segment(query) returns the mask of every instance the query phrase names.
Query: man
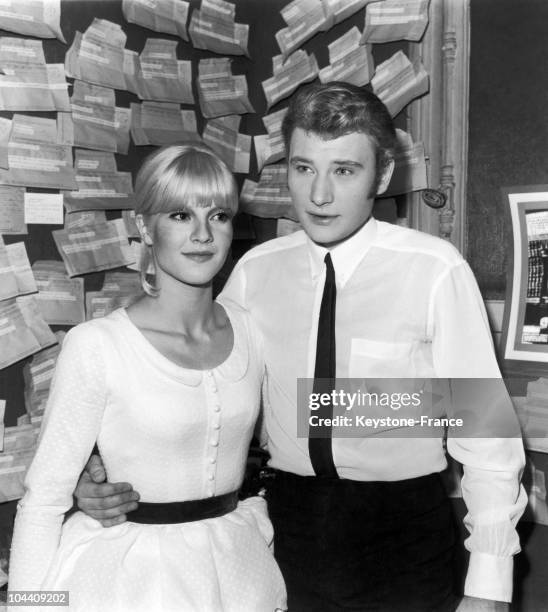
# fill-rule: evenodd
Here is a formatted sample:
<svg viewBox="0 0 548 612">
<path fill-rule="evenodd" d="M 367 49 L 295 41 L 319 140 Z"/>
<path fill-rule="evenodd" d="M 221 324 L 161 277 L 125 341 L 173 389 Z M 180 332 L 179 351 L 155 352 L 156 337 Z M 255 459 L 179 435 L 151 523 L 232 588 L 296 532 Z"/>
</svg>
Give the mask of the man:
<svg viewBox="0 0 548 612">
<path fill-rule="evenodd" d="M 326 437 L 320 441 L 298 434 L 297 378 L 319 379 L 379 377 L 500 377 L 480 295 L 468 265 L 452 246 L 433 236 L 375 221 L 371 215 L 375 195 L 385 192 L 393 171 L 394 125 L 384 105 L 370 92 L 342 82 L 304 87 L 292 99 L 283 126 L 288 162 L 288 185 L 303 231 L 265 243 L 247 253 L 238 263 L 219 300 L 232 300 L 249 310 L 264 339 L 266 370 L 264 420 L 273 476 L 266 492 L 275 533 L 274 550 L 287 584 L 290 612 L 350 610 L 406 611 L 454 610 L 453 555 L 456 539 L 449 503 L 438 476 L 446 466 L 442 437 L 402 438 L 371 435 L 359 438 Z M 505 610 L 512 595 L 512 555 L 520 550 L 515 525 L 527 501 L 518 479 L 525 459 L 520 438 L 448 438 L 448 451 L 464 465 L 463 495 L 469 511 L 465 523 L 471 533 L 465 544 L 471 552 L 464 597 L 457 610 Z M 79 487 L 80 506 L 97 519 L 110 519 L 133 508 L 137 495 L 127 486 L 84 484 Z M 482 404 L 470 408 L 480 413 Z"/>
</svg>

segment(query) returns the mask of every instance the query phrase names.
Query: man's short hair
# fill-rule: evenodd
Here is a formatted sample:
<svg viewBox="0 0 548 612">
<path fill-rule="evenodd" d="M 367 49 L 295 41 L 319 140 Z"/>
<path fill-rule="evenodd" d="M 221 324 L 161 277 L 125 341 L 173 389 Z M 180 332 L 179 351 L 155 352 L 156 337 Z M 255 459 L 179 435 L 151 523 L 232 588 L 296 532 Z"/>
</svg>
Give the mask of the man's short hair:
<svg viewBox="0 0 548 612">
<path fill-rule="evenodd" d="M 354 132 L 363 133 L 372 139 L 376 147 L 376 176 L 378 182 L 387 163 L 392 159 L 396 141 L 396 134 L 392 119 L 386 107 L 376 95 L 364 88 L 343 82 L 331 82 L 324 84 L 314 84 L 301 87 L 292 98 L 282 124 L 282 132 L 287 155 L 289 155 L 289 148 L 292 135 L 296 128 L 300 128 L 307 132 L 311 132 L 328 141 Z"/>
</svg>

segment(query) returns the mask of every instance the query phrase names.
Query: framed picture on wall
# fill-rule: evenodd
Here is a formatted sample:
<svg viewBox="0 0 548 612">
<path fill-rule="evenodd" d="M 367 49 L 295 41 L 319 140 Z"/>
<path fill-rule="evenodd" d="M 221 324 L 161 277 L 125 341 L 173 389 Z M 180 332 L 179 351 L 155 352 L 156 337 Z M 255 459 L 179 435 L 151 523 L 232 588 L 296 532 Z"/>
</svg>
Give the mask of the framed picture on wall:
<svg viewBox="0 0 548 612">
<path fill-rule="evenodd" d="M 513 246 L 508 251 L 508 274 L 501 349 L 506 373 L 530 375 L 548 375 L 548 185 L 502 188 L 504 204 L 511 222 L 511 239 L 507 242 Z"/>
</svg>

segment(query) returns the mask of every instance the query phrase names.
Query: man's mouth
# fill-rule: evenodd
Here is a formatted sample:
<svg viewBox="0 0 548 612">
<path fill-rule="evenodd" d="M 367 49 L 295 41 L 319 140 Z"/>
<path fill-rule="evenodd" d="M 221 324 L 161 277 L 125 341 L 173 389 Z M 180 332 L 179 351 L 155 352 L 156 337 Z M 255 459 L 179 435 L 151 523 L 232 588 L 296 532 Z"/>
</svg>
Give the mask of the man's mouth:
<svg viewBox="0 0 548 612">
<path fill-rule="evenodd" d="M 338 218 L 338 215 L 334 215 L 320 214 L 308 212 L 308 215 L 313 224 L 324 226 L 328 226 Z"/>
</svg>

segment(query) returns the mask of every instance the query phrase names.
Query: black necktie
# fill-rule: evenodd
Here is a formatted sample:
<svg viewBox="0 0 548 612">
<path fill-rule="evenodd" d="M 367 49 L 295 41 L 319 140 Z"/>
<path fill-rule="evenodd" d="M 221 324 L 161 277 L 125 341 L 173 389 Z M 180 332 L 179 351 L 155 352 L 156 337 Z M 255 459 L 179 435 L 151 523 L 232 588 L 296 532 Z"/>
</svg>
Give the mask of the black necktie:
<svg viewBox="0 0 548 612">
<path fill-rule="evenodd" d="M 335 386 L 336 370 L 335 325 L 336 296 L 335 273 L 329 252 L 324 259 L 326 266 L 326 276 L 319 317 L 315 367 L 313 393 L 331 393 Z M 332 430 L 331 426 L 321 425 L 313 428 L 316 435 L 321 435 L 321 437 L 310 437 L 312 426 L 309 427 L 309 452 L 312 465 L 317 476 L 338 477 L 333 460 L 332 447 Z M 320 418 L 333 418 L 333 407 L 331 402 L 325 406 L 320 402 L 320 408 L 314 413 Z"/>
</svg>

